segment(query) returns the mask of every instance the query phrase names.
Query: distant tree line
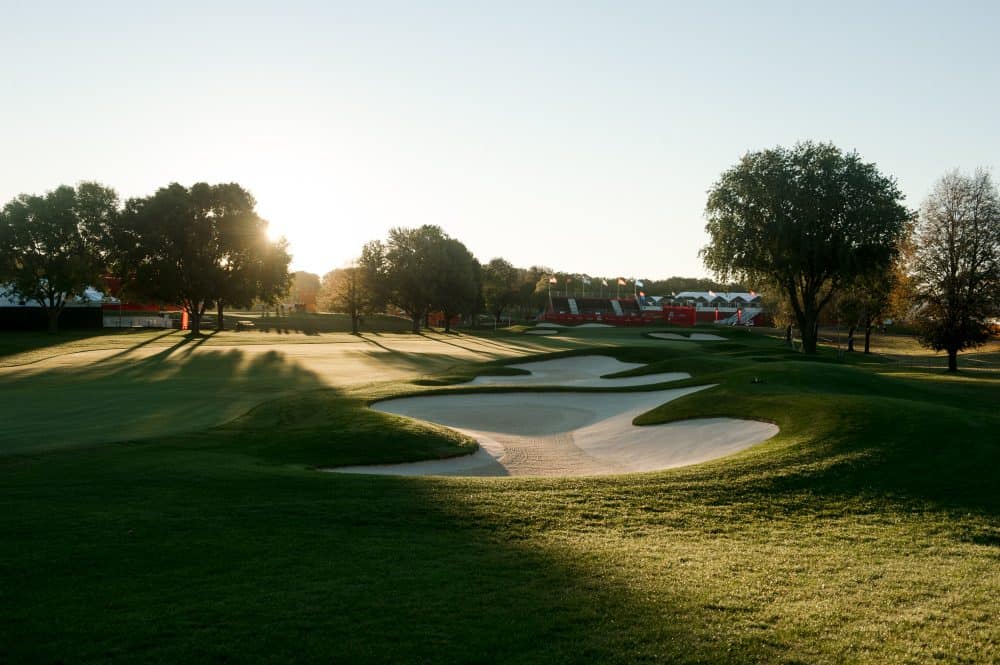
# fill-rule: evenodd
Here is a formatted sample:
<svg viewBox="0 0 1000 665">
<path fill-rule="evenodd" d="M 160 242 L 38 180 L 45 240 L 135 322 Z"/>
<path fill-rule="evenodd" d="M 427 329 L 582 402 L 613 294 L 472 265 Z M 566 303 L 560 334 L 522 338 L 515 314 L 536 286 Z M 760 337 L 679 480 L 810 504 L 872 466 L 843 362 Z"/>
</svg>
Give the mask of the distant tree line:
<svg viewBox="0 0 1000 665">
<path fill-rule="evenodd" d="M 0 288 L 26 301 L 38 301 L 47 313 L 50 331 L 56 332 L 60 313 L 68 301 L 84 296 L 87 287 L 100 287 L 105 276 L 117 277 L 123 286 L 121 296 L 152 302 L 181 305 L 189 315 L 191 334 L 199 335 L 202 317 L 209 308 L 216 308 L 221 328 L 224 307 L 246 307 L 255 300 L 272 301 L 288 289 L 290 257 L 285 239 L 273 241 L 267 237 L 267 222 L 256 213 L 253 196 L 237 184 L 195 184 L 189 188 L 173 183 L 146 197 L 131 198 L 122 205 L 114 189 L 87 181 L 75 187 L 61 186 L 42 195 L 20 195 L 6 204 L 0 212 Z"/>
<path fill-rule="evenodd" d="M 498 325 L 506 318 L 529 319 L 546 309 L 550 295 L 558 295 L 560 290 L 566 293 L 614 296 L 619 292 L 618 277 L 602 278 L 556 271 L 544 266 L 517 267 L 504 258 L 494 258 L 483 264 L 458 240 L 447 235 L 439 226 L 426 225 L 418 228 L 393 228 L 385 240 L 373 240 L 363 247 L 359 257 L 349 266 L 331 271 L 322 278 L 319 303 L 323 308 L 351 315 L 353 333 L 358 334 L 363 316 L 392 308 L 409 317 L 413 333 L 427 325 L 429 313 L 440 313 L 446 333 L 450 331 L 452 319 L 463 318 L 475 325 L 481 315 L 486 315 Z M 645 284 L 644 288 L 652 293 L 714 288 L 736 290 L 740 286 L 703 279 L 675 277 Z M 633 280 L 629 280 L 621 295 L 631 297 Z"/>
<path fill-rule="evenodd" d="M 799 330 L 804 352 L 816 353 L 819 323 L 824 312 L 833 312 L 849 326 L 848 350 L 853 350 L 855 331 L 863 331 L 867 353 L 872 327 L 887 314 L 909 314 L 919 328 L 922 342 L 930 348 L 947 351 L 950 371 L 957 370 L 957 352 L 985 342 L 1000 307 L 1000 193 L 987 172 L 980 170 L 970 176 L 955 171 L 942 177 L 918 213 L 906 208 L 894 179 L 879 172 L 875 165 L 826 143 L 802 142 L 793 147 L 746 153 L 735 166 L 724 172 L 709 192 L 706 213 L 710 243 L 701 251 L 705 264 L 723 279 L 733 278 L 752 283 L 769 295 L 769 306 L 777 321 L 787 326 L 789 338 L 793 324 Z"/>
</svg>

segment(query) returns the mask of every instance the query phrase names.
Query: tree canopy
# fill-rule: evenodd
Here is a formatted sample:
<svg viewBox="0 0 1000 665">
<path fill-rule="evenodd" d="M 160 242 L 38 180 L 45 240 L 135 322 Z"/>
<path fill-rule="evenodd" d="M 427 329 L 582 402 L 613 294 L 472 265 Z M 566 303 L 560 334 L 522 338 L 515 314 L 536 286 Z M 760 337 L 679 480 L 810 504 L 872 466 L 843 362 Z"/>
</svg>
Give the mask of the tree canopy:
<svg viewBox="0 0 1000 665">
<path fill-rule="evenodd" d="M 949 358 L 949 371 L 957 371 L 957 352 L 982 344 L 989 336 L 988 317 L 996 315 L 1000 294 L 1000 195 L 988 172 L 980 170 L 970 176 L 954 171 L 940 179 L 922 207 L 914 241 L 912 268 L 913 287 L 919 306 L 918 320 L 924 344 L 936 350 L 946 350 Z"/>
<path fill-rule="evenodd" d="M 373 301 L 396 306 L 411 318 L 413 332 L 419 332 L 421 322 L 432 308 L 440 309 L 448 320 L 452 315 L 469 311 L 475 307 L 477 296 L 475 260 L 462 243 L 449 237 L 438 226 L 425 225 L 418 228 L 392 228 L 386 242 L 372 241 L 364 246 L 359 263 L 367 275 L 373 296 Z"/>
<path fill-rule="evenodd" d="M 767 283 L 776 285 L 790 305 L 802 336 L 804 352 L 815 353 L 819 315 L 842 286 L 860 276 L 884 270 L 895 257 L 897 243 L 911 214 L 901 203 L 902 196 L 894 180 L 880 173 L 874 164 L 864 162 L 857 153 L 844 153 L 832 144 L 803 142 L 789 149 L 783 147 L 745 154 L 738 164 L 724 172 L 709 192 L 706 213 L 710 243 L 701 252 L 706 265 L 724 279 L 735 278 L 748 283 Z"/>
<path fill-rule="evenodd" d="M 47 311 L 49 332 L 57 332 L 58 318 L 69 299 L 83 296 L 86 288 L 98 285 L 106 269 L 109 247 L 110 228 L 115 225 L 119 214 L 119 200 L 115 191 L 97 183 L 85 182 L 75 187 L 61 186 L 41 196 L 23 194 L 6 204 L 0 214 L 0 275 L 11 293 L 25 300 L 36 300 Z"/>
<path fill-rule="evenodd" d="M 490 312 L 497 324 L 499 324 L 504 311 L 518 301 L 519 295 L 520 278 L 519 271 L 508 261 L 502 258 L 494 258 L 482 268 L 483 283 L 482 287 L 486 310 Z"/>
<path fill-rule="evenodd" d="M 439 267 L 433 271 L 431 287 L 431 306 L 442 311 L 446 333 L 451 331 L 451 319 L 457 315 L 470 312 L 476 308 L 480 290 L 480 271 L 478 262 L 464 244 L 453 238 L 445 237 L 433 246 L 437 255 L 433 261 Z"/>
<path fill-rule="evenodd" d="M 227 302 L 245 306 L 255 299 L 272 299 L 287 289 L 289 256 L 284 241 L 270 242 L 266 235 L 267 223 L 256 214 L 253 196 L 238 185 L 197 183 L 190 188 L 174 183 L 147 197 L 127 201 L 122 234 L 122 267 L 134 291 L 142 297 L 181 304 L 189 315 L 192 333 L 198 334 L 205 309 L 215 303 Z"/>
</svg>

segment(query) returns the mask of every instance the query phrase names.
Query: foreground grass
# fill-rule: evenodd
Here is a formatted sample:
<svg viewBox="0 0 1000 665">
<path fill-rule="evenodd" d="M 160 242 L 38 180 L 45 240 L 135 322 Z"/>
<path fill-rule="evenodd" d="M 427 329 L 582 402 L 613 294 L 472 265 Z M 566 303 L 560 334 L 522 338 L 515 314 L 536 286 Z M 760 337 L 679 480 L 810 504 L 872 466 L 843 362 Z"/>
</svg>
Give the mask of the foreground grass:
<svg viewBox="0 0 1000 665">
<path fill-rule="evenodd" d="M 996 662 L 1000 657 L 997 600 L 1000 595 L 1000 496 L 997 483 L 1000 381 L 976 375 L 953 378 L 838 363 L 830 356 L 807 362 L 761 337 L 734 337 L 729 343 L 600 347 L 623 360 L 651 363 L 638 373 L 677 369 L 718 386 L 671 403 L 641 417 L 646 424 L 714 414 L 767 419 L 781 426 L 780 436 L 730 459 L 669 472 L 586 479 L 439 479 L 356 477 L 316 473 L 312 466 L 444 456 L 468 449 L 463 437 L 367 411 L 369 400 L 422 390 L 455 390 L 444 384 L 475 374 L 476 366 L 456 366 L 424 388 L 408 381 L 335 390 L 310 388 L 264 404 L 226 425 L 194 433 L 69 451 L 0 457 L 0 490 L 7 508 L 0 515 L 0 662 L 199 661 L 645 662 Z"/>
</svg>

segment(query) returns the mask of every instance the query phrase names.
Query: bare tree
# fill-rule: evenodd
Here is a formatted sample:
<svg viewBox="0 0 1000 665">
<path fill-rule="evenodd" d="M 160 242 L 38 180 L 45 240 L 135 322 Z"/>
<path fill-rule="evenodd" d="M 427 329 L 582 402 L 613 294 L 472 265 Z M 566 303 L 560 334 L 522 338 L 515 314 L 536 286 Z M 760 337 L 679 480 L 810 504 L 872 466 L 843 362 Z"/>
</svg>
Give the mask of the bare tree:
<svg viewBox="0 0 1000 665">
<path fill-rule="evenodd" d="M 912 272 L 920 313 L 921 340 L 927 347 L 948 352 L 948 371 L 957 371 L 957 355 L 959 351 L 980 345 L 989 338 L 988 317 L 995 312 L 1000 284 L 1000 195 L 988 172 L 980 169 L 970 176 L 954 171 L 941 178 L 923 205 L 915 239 Z"/>
</svg>

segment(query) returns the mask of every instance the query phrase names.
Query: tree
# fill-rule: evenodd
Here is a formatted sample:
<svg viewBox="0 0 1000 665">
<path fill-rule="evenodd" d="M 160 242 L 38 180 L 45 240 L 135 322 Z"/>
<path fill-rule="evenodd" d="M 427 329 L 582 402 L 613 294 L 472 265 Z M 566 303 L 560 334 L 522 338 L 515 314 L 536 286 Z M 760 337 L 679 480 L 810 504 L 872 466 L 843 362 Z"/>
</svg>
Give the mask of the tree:
<svg viewBox="0 0 1000 665">
<path fill-rule="evenodd" d="M 837 302 L 837 311 L 841 319 L 848 326 L 847 352 L 854 352 L 854 333 L 860 329 L 864 335 L 864 353 L 870 353 L 871 332 L 874 326 L 889 309 L 891 301 L 891 296 L 895 287 L 893 265 L 883 272 L 867 274 L 857 279 L 844 290 Z"/>
<path fill-rule="evenodd" d="M 464 244 L 453 238 L 445 237 L 440 241 L 433 244 L 436 255 L 433 262 L 439 267 L 433 273 L 431 279 L 431 305 L 441 310 L 445 324 L 445 333 L 450 332 L 451 319 L 457 315 L 470 312 L 475 309 L 476 302 L 479 296 L 479 279 L 478 262 Z"/>
<path fill-rule="evenodd" d="M 955 171 L 943 176 L 923 204 L 915 237 L 912 274 L 920 311 L 921 340 L 927 347 L 948 352 L 948 372 L 956 372 L 958 351 L 980 345 L 989 337 L 988 317 L 995 313 L 1000 285 L 1000 196 L 987 171 L 979 170 L 970 177 Z"/>
<path fill-rule="evenodd" d="M 219 281 L 215 297 L 217 312 L 217 331 L 224 328 L 224 308 L 227 304 L 234 307 L 250 307 L 257 299 L 269 303 L 287 291 L 290 279 L 288 268 L 291 258 L 285 238 L 271 242 L 267 236 L 268 223 L 255 212 L 255 201 L 251 194 L 236 184 L 215 185 L 215 213 L 218 225 Z"/>
<path fill-rule="evenodd" d="M 439 247 L 448 238 L 438 226 L 425 225 L 415 229 L 391 228 L 387 242 L 374 241 L 367 244 L 362 252 L 361 265 L 374 279 L 376 299 L 396 306 L 411 318 L 413 333 L 419 333 L 421 323 L 435 299 L 437 284 L 437 273 L 444 269 L 441 257 L 446 256 Z"/>
<path fill-rule="evenodd" d="M 109 234 L 119 215 L 119 198 L 114 190 L 92 182 L 84 182 L 76 187 L 62 186 L 41 196 L 23 194 L 7 203 L 0 214 L 0 271 L 8 282 L 7 291 L 27 301 L 36 301 L 46 310 L 49 332 L 57 333 L 59 317 L 68 299 L 83 296 L 87 288 L 97 285 L 107 266 Z"/>
<path fill-rule="evenodd" d="M 352 325 L 352 334 L 359 335 L 361 317 L 372 310 L 374 303 L 374 293 L 368 279 L 369 272 L 356 264 L 348 267 L 334 270 L 329 272 L 323 277 L 321 292 L 321 304 L 330 311 L 336 311 L 346 313 L 351 317 Z"/>
<path fill-rule="evenodd" d="M 816 353 L 819 316 L 838 290 L 861 275 L 883 271 L 890 264 L 896 252 L 896 244 L 911 213 L 900 203 L 902 196 L 894 180 L 881 174 L 872 163 L 864 163 L 856 153 L 844 153 L 831 144 L 800 142 L 791 149 L 779 148 L 746 154 L 737 165 L 724 172 L 709 192 L 706 213 L 710 244 L 701 251 L 705 264 L 724 279 L 734 277 L 748 283 L 775 283 L 791 307 L 802 336 L 804 352 Z"/>
<path fill-rule="evenodd" d="M 520 319 L 529 319 L 541 310 L 544 310 L 547 304 L 547 281 L 551 271 L 548 267 L 534 265 L 527 269 L 519 270 L 519 283 L 517 287 L 518 294 L 517 299 Z M 546 288 L 539 292 L 538 285 L 543 279 L 546 284 Z M 599 284 L 599 279 L 594 281 Z"/>
<path fill-rule="evenodd" d="M 500 324 L 502 314 L 508 307 L 517 301 L 519 293 L 519 279 L 518 270 L 509 262 L 501 258 L 494 258 L 482 268 L 483 282 L 483 296 L 486 308 L 492 315 L 497 325 Z"/>
<path fill-rule="evenodd" d="M 297 306 L 301 306 L 307 311 L 315 311 L 318 303 L 318 299 L 321 289 L 321 279 L 319 275 L 304 271 L 297 271 L 292 276 L 288 296 L 293 304 Z"/>
<path fill-rule="evenodd" d="M 775 285 L 765 283 L 760 285 L 761 291 L 761 305 L 771 318 L 774 327 L 782 329 L 784 333 L 784 343 L 793 348 L 793 329 L 796 322 L 795 316 L 788 299 L 782 296 L 779 288 Z"/>
<path fill-rule="evenodd" d="M 202 318 L 207 308 L 218 301 L 246 304 L 256 298 L 271 299 L 286 288 L 289 257 L 285 241 L 267 242 L 266 223 L 254 213 L 255 202 L 249 192 L 234 184 L 213 185 L 198 183 L 189 188 L 173 183 L 148 197 L 128 200 L 120 236 L 120 264 L 133 291 L 141 297 L 182 305 L 189 317 L 191 333 L 198 336 Z"/>
</svg>

